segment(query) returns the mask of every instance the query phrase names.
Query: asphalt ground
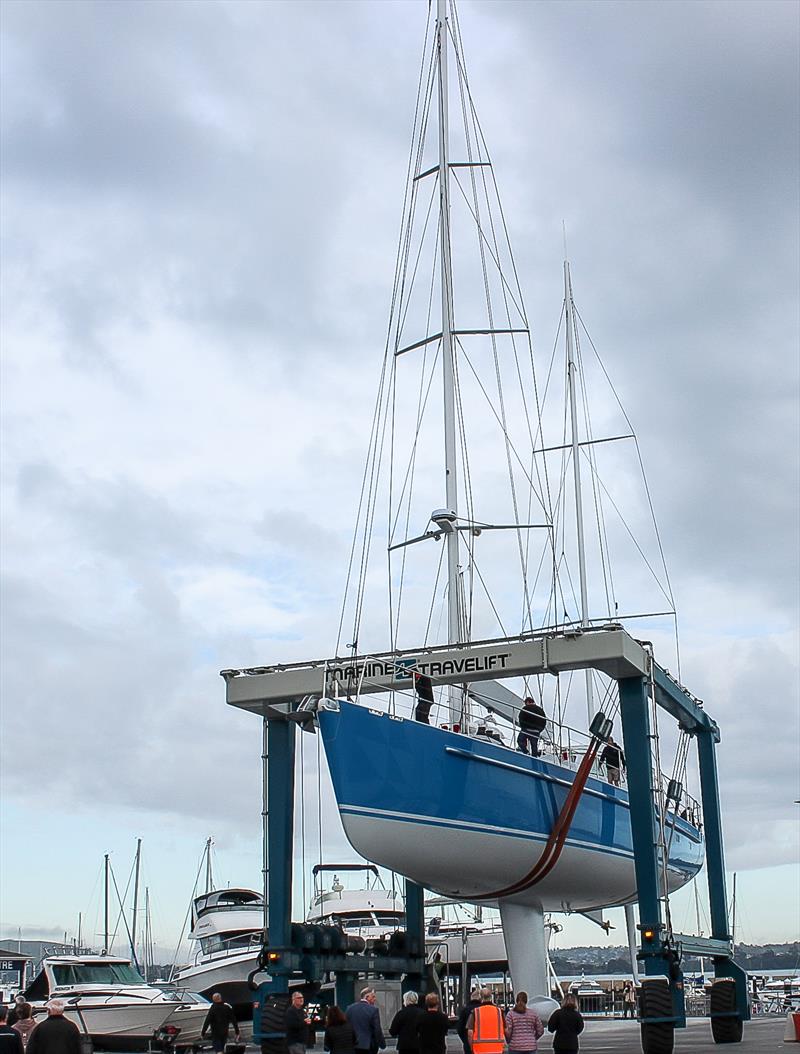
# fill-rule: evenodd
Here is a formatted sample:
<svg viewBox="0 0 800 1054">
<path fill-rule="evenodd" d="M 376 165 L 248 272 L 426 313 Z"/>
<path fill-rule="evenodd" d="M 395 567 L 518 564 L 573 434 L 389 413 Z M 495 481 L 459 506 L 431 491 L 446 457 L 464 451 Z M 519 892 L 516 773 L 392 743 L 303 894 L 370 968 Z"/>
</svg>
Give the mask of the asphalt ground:
<svg viewBox="0 0 800 1054">
<path fill-rule="evenodd" d="M 800 1053 L 800 1044 L 784 1044 L 783 1039 L 787 1018 L 769 1015 L 745 1023 L 742 1043 L 733 1045 L 718 1045 L 713 1042 L 709 1020 L 700 1018 L 688 1019 L 686 1029 L 675 1029 L 675 1054 L 724 1054 L 724 1052 L 750 1054 L 782 1050 L 789 1054 L 793 1051 Z M 641 1054 L 640 1028 L 637 1021 L 587 1018 L 580 1039 L 580 1053 L 586 1054 Z M 448 1054 L 460 1054 L 462 1047 L 457 1037 L 451 1032 L 447 1044 Z M 547 1032 L 539 1042 L 539 1051 L 552 1051 L 552 1035 Z"/>
</svg>

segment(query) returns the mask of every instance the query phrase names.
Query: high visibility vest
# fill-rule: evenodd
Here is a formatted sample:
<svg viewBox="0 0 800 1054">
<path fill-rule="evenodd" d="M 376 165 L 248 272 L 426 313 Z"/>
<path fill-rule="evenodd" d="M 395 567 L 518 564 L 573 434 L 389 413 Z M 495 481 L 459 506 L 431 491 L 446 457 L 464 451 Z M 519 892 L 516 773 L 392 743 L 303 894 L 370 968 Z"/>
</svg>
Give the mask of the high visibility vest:
<svg viewBox="0 0 800 1054">
<path fill-rule="evenodd" d="M 505 1047 L 505 1037 L 502 1013 L 499 1008 L 491 1004 L 482 1004 L 474 1009 L 472 1047 L 476 1054 L 502 1054 Z"/>
</svg>

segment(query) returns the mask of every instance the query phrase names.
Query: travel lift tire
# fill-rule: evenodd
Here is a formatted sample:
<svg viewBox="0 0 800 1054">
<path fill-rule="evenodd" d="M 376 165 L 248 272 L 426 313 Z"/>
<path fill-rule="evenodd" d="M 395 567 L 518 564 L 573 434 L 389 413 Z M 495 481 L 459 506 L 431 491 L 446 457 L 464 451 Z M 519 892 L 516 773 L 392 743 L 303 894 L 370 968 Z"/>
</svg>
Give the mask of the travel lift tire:
<svg viewBox="0 0 800 1054">
<path fill-rule="evenodd" d="M 743 1033 L 743 1023 L 741 1017 L 737 1013 L 735 980 L 728 978 L 720 978 L 713 982 L 710 995 L 710 1010 L 712 1035 L 715 1043 L 720 1044 L 741 1042 Z"/>
<path fill-rule="evenodd" d="M 643 979 L 639 1002 L 641 1025 L 641 1039 L 643 1054 L 673 1054 L 674 1044 L 674 1026 L 673 1022 L 657 1021 L 649 1024 L 648 1018 L 668 1018 L 673 1016 L 672 997 L 668 979 L 664 977 L 652 977 Z"/>
</svg>

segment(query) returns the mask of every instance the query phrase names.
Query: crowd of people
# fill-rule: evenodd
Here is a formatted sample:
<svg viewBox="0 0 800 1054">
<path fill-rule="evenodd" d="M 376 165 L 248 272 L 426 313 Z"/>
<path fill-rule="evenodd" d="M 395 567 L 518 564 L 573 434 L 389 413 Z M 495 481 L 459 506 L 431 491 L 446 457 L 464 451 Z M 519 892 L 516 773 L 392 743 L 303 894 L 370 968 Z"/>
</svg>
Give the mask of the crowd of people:
<svg viewBox="0 0 800 1054">
<path fill-rule="evenodd" d="M 536 1011 L 528 1006 L 528 996 L 524 991 L 517 994 L 515 1005 L 505 1013 L 495 1004 L 490 989 L 474 989 L 457 1022 L 456 1030 L 466 1054 L 535 1054 L 546 1027 Z M 323 1047 L 330 1054 L 376 1054 L 387 1047 L 374 990 L 368 987 L 361 991 L 359 1000 L 346 1008 L 331 1006 L 326 1013 Z M 450 1020 L 442 1011 L 439 994 L 429 992 L 421 1002 L 417 992 L 406 992 L 402 1008 L 396 1013 L 388 1028 L 389 1035 L 395 1039 L 398 1054 L 445 1054 Z M 560 1054 L 571 1054 L 578 1051 L 578 1037 L 584 1026 L 574 995 L 568 994 L 546 1024 L 548 1031 L 554 1034 L 552 1049 Z M 311 1021 L 304 1010 L 304 996 L 296 991 L 286 1012 L 285 1026 L 288 1054 L 304 1054 Z"/>
<path fill-rule="evenodd" d="M 33 1019 L 31 1006 L 22 996 L 18 996 L 12 1009 L 0 1005 L 0 1054 L 81 1054 L 80 1032 L 77 1026 L 64 1016 L 65 1003 L 58 999 L 52 999 L 47 1004 L 47 1017 L 37 1023 Z"/>
</svg>

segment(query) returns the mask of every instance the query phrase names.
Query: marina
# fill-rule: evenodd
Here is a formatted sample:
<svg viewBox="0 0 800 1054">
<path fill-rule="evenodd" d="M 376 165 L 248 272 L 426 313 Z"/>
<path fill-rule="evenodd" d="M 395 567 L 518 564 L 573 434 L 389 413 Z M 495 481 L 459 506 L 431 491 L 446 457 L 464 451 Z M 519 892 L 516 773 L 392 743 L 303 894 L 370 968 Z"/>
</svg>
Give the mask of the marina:
<svg viewBox="0 0 800 1054">
<path fill-rule="evenodd" d="M 745 943 L 788 901 L 782 884 L 743 895 L 736 873 L 793 874 L 797 830 L 783 801 L 796 772 L 786 688 L 792 627 L 777 604 L 759 611 L 733 515 L 717 522 L 717 461 L 682 444 L 691 383 L 671 385 L 671 347 L 637 325 L 637 298 L 654 283 L 602 275 L 616 248 L 599 200 L 576 181 L 562 221 L 539 213 L 546 168 L 593 170 L 557 104 L 563 61 L 521 31 L 564 18 L 563 5 L 486 5 L 448 0 L 376 5 L 242 4 L 234 0 L 195 9 L 169 1 L 135 10 L 151 28 L 153 84 L 168 73 L 178 103 L 149 150 L 189 120 L 201 141 L 226 132 L 217 242 L 238 241 L 225 216 L 250 199 L 245 225 L 265 234 L 259 253 L 281 255 L 265 300 L 245 288 L 264 263 L 258 255 L 233 272 L 221 253 L 210 296 L 181 300 L 164 274 L 147 295 L 171 320 L 160 329 L 170 379 L 158 396 L 183 425 L 165 443 L 138 427 L 139 482 L 119 482 L 108 420 L 92 456 L 107 459 L 82 512 L 34 448 L 14 485 L 20 525 L 43 493 L 60 495 L 46 518 L 83 521 L 75 536 L 119 530 L 134 539 L 116 584 L 101 559 L 51 562 L 44 531 L 38 583 L 55 583 L 12 652 L 16 699 L 42 702 L 42 720 L 14 725 L 14 745 L 32 744 L 19 802 L 47 801 L 49 858 L 43 867 L 46 838 L 13 811 L 13 898 L 3 909 L 0 975 L 4 1039 L 39 1054 L 49 1032 L 98 1054 L 373 1054 L 400 1041 L 401 1054 L 534 1054 L 511 1041 L 518 1014 L 546 1052 L 581 1024 L 580 1052 L 705 1054 L 723 1045 L 760 1053 L 800 1041 L 800 953 L 788 912 L 777 943 Z M 75 647 L 92 716 L 67 764 L 53 750 L 82 701 L 63 659 L 47 664 L 26 643 L 61 617 L 56 594 L 84 595 L 105 640 L 83 653 L 80 619 L 58 630 Z M 313 157 L 298 130 L 324 112 L 326 81 L 346 84 L 351 126 L 332 139 L 320 118 Z M 206 57 L 155 46 L 172 19 L 209 21 Z M 119 420 L 138 399 L 130 338 L 113 343 Z M 396 35 L 361 51 L 374 79 L 367 90 L 350 82 L 352 23 L 367 37 L 392 24 Z M 176 236 L 200 214 L 180 211 L 208 160 L 188 163 L 165 222 Z M 95 5 L 99 41 L 113 22 L 122 49 L 133 47 L 128 0 L 116 5 Z M 235 46 L 249 47 L 266 40 L 234 105 L 225 93 Z M 90 885 L 83 857 L 100 861 L 93 809 L 120 838 Z M 24 911 L 55 918 L 56 902 L 86 904 L 73 930 L 27 923 Z M 611 82 L 602 48 L 592 48 L 583 108 Z M 346 208 L 325 204 L 353 146 L 358 154 Z M 118 849 L 142 815 L 156 818 L 136 847 L 126 880 Z M 548 107 L 562 115 L 529 155 L 531 134 L 516 134 Z M 202 479 L 172 465 L 172 448 L 205 449 Z M 262 110 L 272 139 L 266 165 L 247 152 Z M 385 202 L 396 197 L 400 219 L 393 265 Z M 301 209 L 271 186 L 292 170 Z M 272 73 L 293 50 L 297 64 L 278 91 Z M 215 525 L 194 519 L 207 491 L 214 496 Z M 728 356 L 715 375 L 720 394 L 739 366 Z M 663 326 L 686 310 L 663 290 Z M 576 0 L 581 35 L 601 10 Z M 669 195 L 666 163 L 653 188 L 653 207 Z M 11 545 L 24 550 L 35 529 L 15 526 Z M 291 48 L 271 33 L 291 13 Z M 684 555 L 676 577 L 668 559 L 672 536 Z M 132 606 L 142 622 L 132 634 L 119 613 Z M 102 237 L 118 237 L 111 197 Z M 742 489 L 735 514 L 747 521 L 751 495 Z M 194 635 L 183 643 L 169 627 L 187 622 Z M 109 82 L 128 92 L 124 61 Z M 147 178 L 136 161 L 126 195 Z M 224 323 L 204 321 L 221 297 Z M 157 327 L 140 317 L 143 348 Z M 238 358 L 219 358 L 220 333 Z M 691 615 L 678 615 L 683 582 Z M 180 78 L 205 86 L 183 96 Z M 435 1024 L 436 1049 L 421 1042 Z M 407 128 L 407 161 L 396 146 Z"/>
</svg>

